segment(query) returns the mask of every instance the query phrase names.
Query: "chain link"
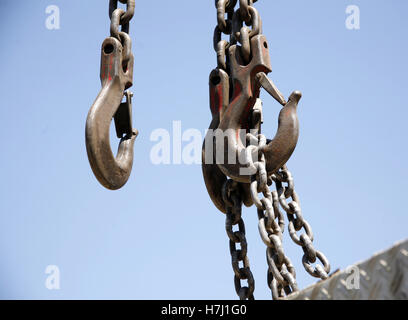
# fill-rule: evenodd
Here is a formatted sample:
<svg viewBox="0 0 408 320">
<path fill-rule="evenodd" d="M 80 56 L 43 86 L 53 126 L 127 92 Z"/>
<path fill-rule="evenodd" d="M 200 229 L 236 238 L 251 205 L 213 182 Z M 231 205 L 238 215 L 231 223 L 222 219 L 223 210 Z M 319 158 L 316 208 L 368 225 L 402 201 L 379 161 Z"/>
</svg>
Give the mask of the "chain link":
<svg viewBox="0 0 408 320">
<path fill-rule="evenodd" d="M 110 0 L 109 5 L 109 16 L 111 20 L 110 31 L 110 35 L 120 41 L 123 47 L 123 61 L 125 65 L 128 62 L 131 55 L 131 51 L 132 43 L 131 39 L 129 35 L 129 30 L 130 20 L 133 18 L 135 10 L 135 0 Z M 122 9 L 118 8 L 118 2 L 128 5 L 126 11 Z M 121 27 L 119 31 L 119 26 Z"/>
<path fill-rule="evenodd" d="M 132 41 L 129 35 L 129 28 L 130 22 L 134 15 L 135 9 L 135 0 L 109 0 L 109 16 L 111 20 L 110 27 L 110 36 L 119 40 L 122 45 L 122 62 L 124 70 L 126 71 L 134 67 L 129 65 L 129 63 L 133 63 L 132 46 Z M 126 5 L 126 11 L 122 9 L 118 8 L 118 2 Z M 133 95 L 130 91 L 128 95 Z"/>
<path fill-rule="evenodd" d="M 226 204 L 227 202 L 226 225 L 226 231 L 229 238 L 229 244 L 232 261 L 232 267 L 234 271 L 234 281 L 236 292 L 240 299 L 241 300 L 253 300 L 254 296 L 255 282 L 250 267 L 249 260 L 247 256 L 247 242 L 245 232 L 245 225 L 242 216 L 242 200 L 237 187 L 232 180 L 227 180 L 223 187 L 223 197 Z M 242 286 L 241 280 L 247 280 L 247 286 Z M 233 227 L 238 225 L 238 230 L 234 232 Z M 240 266 L 241 261 L 243 266 L 241 268 Z M 239 245 L 239 250 L 237 247 Z"/>
<path fill-rule="evenodd" d="M 231 44 L 241 43 L 241 54 L 245 62 L 249 62 L 251 54 L 251 48 L 250 39 L 262 32 L 262 23 L 258 12 L 252 5 L 258 0 L 240 0 L 240 5 L 238 9 L 234 11 L 235 6 L 238 0 L 215 0 L 215 4 L 217 9 L 217 25 L 214 31 L 214 48 L 217 54 L 217 66 L 228 73 L 229 71 L 228 57 L 226 53 Z M 230 37 L 229 41 L 222 39 L 222 34 L 229 35 Z M 245 21 L 246 26 L 242 25 Z M 224 18 L 226 14 L 228 18 Z"/>
<path fill-rule="evenodd" d="M 240 9 L 239 7 L 240 14 L 242 18 L 245 22 L 249 24 L 251 19 L 251 15 L 250 8 L 253 4 L 254 3 L 258 1 L 256 0 L 240 0 Z"/>
<path fill-rule="evenodd" d="M 254 149 L 261 150 L 266 144 L 266 137 L 260 134 L 256 137 L 249 133 L 246 138 L 253 143 L 258 140 L 258 146 L 252 145 L 248 146 L 247 151 L 247 159 L 251 166 L 257 173 L 252 176 L 250 189 L 252 198 L 257 209 L 259 221 L 258 227 L 261 238 L 267 247 L 266 253 L 268 265 L 268 285 L 271 290 L 273 299 L 278 299 L 298 290 L 295 270 L 289 258 L 285 255 L 282 243 L 283 234 L 285 225 L 284 217 L 279 207 L 279 197 L 276 191 L 271 192 L 268 185 L 268 179 L 266 171 L 266 166 L 265 157 L 261 152 L 260 160 L 256 162 L 252 162 L 252 154 Z M 257 193 L 262 193 L 264 197 L 260 199 Z"/>
<path fill-rule="evenodd" d="M 110 0 L 109 3 L 109 18 L 112 19 L 112 14 L 113 16 L 114 11 L 116 11 L 118 7 L 118 2 L 122 3 L 127 5 L 126 11 L 120 18 L 120 24 L 123 25 L 128 24 L 133 17 L 134 16 L 135 8 L 135 0 Z"/>
<path fill-rule="evenodd" d="M 214 45 L 214 49 L 217 54 L 217 64 L 218 68 L 224 70 L 229 74 L 227 57 L 226 52 L 230 46 L 230 42 L 221 38 L 223 34 L 227 35 L 231 35 L 232 31 L 232 23 L 234 12 L 234 8 L 238 0 L 215 0 L 215 3 L 217 11 L 217 26 L 215 27 L 213 39 Z M 224 18 L 227 13 L 227 19 Z"/>
<path fill-rule="evenodd" d="M 330 272 L 330 264 L 328 260 L 322 252 L 316 250 L 313 245 L 314 236 L 310 225 L 304 218 L 301 210 L 299 198 L 294 188 L 294 181 L 292 175 L 285 165 L 277 173 L 272 176 L 273 181 L 275 182 L 280 204 L 286 212 L 289 221 L 288 228 L 290 236 L 293 242 L 302 248 L 304 253 L 302 260 L 303 265 L 305 269 L 311 276 L 322 279 L 322 280 L 327 279 Z M 322 264 L 316 264 L 315 268 L 311 265 L 317 262 L 318 259 Z M 305 232 L 298 236 L 297 232 L 303 229 Z M 291 199 L 292 200 L 288 203 L 287 199 Z M 285 182 L 286 186 L 282 186 Z"/>
</svg>

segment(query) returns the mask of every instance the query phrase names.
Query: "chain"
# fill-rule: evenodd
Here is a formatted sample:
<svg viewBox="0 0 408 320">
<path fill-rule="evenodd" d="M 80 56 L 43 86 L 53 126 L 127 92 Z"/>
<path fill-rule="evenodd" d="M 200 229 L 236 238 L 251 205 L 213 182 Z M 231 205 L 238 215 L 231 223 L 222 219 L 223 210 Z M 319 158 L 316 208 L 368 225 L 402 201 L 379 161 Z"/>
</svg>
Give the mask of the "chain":
<svg viewBox="0 0 408 320">
<path fill-rule="evenodd" d="M 222 34 L 228 35 L 232 35 L 232 20 L 234 12 L 234 8 L 238 0 L 216 0 L 215 4 L 217 11 L 217 26 L 215 27 L 213 40 L 214 44 L 214 49 L 217 54 L 217 64 L 218 68 L 228 72 L 229 67 L 226 53 L 231 43 L 226 40 L 222 40 Z M 227 19 L 224 18 L 227 13 Z"/>
<path fill-rule="evenodd" d="M 224 200 L 227 205 L 226 222 L 226 231 L 229 238 L 229 244 L 232 261 L 232 265 L 234 272 L 234 280 L 236 292 L 240 299 L 241 300 L 254 300 L 254 295 L 253 295 L 255 287 L 254 279 L 250 267 L 249 260 L 247 256 L 247 242 L 245 232 L 245 225 L 242 216 L 242 200 L 236 183 L 231 180 L 227 180 L 223 187 L 223 196 Z M 242 286 L 241 281 L 247 280 L 248 286 Z M 238 225 L 238 230 L 234 232 L 233 227 Z M 236 249 L 238 244 L 241 249 Z M 239 266 L 242 261 L 243 267 Z"/>
<path fill-rule="evenodd" d="M 253 3 L 257 2 L 257 0 L 240 0 L 240 9 L 239 7 L 240 14 L 242 18 L 248 25 L 250 24 L 251 16 L 250 8 L 252 7 Z"/>
<path fill-rule="evenodd" d="M 231 38 L 231 43 L 235 44 L 240 41 L 241 47 L 241 54 L 243 59 L 245 63 L 249 62 L 251 55 L 251 49 L 250 40 L 255 36 L 262 32 L 262 22 L 259 14 L 256 8 L 252 6 L 253 2 L 257 2 L 250 0 L 240 0 L 240 8 L 234 13 L 233 18 L 233 27 Z"/>
<path fill-rule="evenodd" d="M 265 157 L 261 152 L 258 161 L 252 162 L 252 155 L 254 151 L 262 150 L 266 145 L 267 140 L 265 136 L 261 134 L 259 128 L 259 133 L 256 137 L 252 134 L 247 134 L 247 138 L 249 145 L 246 151 L 247 161 L 255 174 L 251 178 L 250 192 L 253 201 L 257 209 L 259 222 L 258 227 L 261 238 L 267 247 L 266 254 L 268 266 L 267 281 L 272 294 L 273 299 L 278 299 L 293 292 L 298 291 L 295 268 L 289 258 L 285 254 L 282 241 L 285 224 L 284 217 L 279 208 L 279 197 L 276 191 L 271 192 L 268 185 L 272 183 L 267 175 Z M 262 22 L 258 11 L 252 6 L 255 1 L 249 0 L 240 0 L 240 7 L 235 13 L 233 19 L 233 29 L 231 42 L 236 43 L 238 40 L 241 44 L 241 52 L 244 62 L 249 62 L 251 55 L 251 48 L 250 43 L 251 38 L 262 32 Z M 258 193 L 262 193 L 262 199 L 259 198 Z M 252 25 L 252 29 L 248 28 Z"/>
<path fill-rule="evenodd" d="M 267 176 L 265 158 L 261 153 L 260 160 L 251 164 L 256 174 L 252 175 L 250 190 L 252 199 L 257 209 L 259 221 L 258 227 L 261 238 L 267 247 L 266 253 L 268 266 L 268 285 L 271 290 L 273 299 L 278 299 L 293 292 L 298 291 L 295 269 L 290 260 L 285 254 L 283 249 L 282 240 L 285 224 L 284 217 L 279 208 L 279 199 L 277 191 L 271 192 L 268 185 L 272 181 Z M 256 137 L 248 133 L 248 140 L 253 142 L 257 141 L 261 150 L 266 144 L 266 137 L 260 134 Z M 253 145 L 247 147 L 248 155 L 257 146 Z M 259 198 L 258 193 L 263 193 L 263 199 Z"/>
<path fill-rule="evenodd" d="M 303 265 L 306 271 L 312 276 L 323 280 L 328 278 L 328 275 L 330 271 L 330 263 L 322 252 L 316 250 L 313 245 L 314 236 L 310 225 L 303 217 L 298 196 L 294 188 L 294 181 L 292 175 L 285 165 L 284 167 L 271 177 L 275 183 L 280 205 L 286 211 L 289 222 L 288 227 L 290 236 L 294 243 L 301 247 L 302 247 L 304 254 L 302 260 Z M 318 259 L 322 265 L 318 264 L 313 268 L 312 264 L 317 262 Z M 306 232 L 299 235 L 296 233 L 302 229 Z M 293 201 L 289 202 L 286 201 L 289 197 Z M 286 186 L 282 185 L 286 182 Z"/>
<path fill-rule="evenodd" d="M 299 290 L 297 285 L 295 269 L 290 259 L 285 254 L 282 242 L 283 234 L 285 227 L 285 220 L 281 208 L 287 213 L 289 234 L 293 241 L 303 249 L 304 254 L 302 260 L 305 270 L 314 277 L 326 279 L 330 270 L 330 265 L 326 257 L 320 251 L 316 251 L 313 246 L 313 234 L 309 223 L 303 218 L 298 197 L 294 189 L 293 177 L 285 165 L 277 172 L 271 176 L 267 175 L 265 156 L 262 151 L 266 145 L 267 141 L 265 136 L 261 134 L 259 125 L 258 135 L 247 133 L 247 139 L 246 158 L 248 167 L 254 173 L 251 177 L 250 194 L 253 202 L 257 208 L 259 222 L 258 227 L 261 238 L 267 247 L 266 252 L 268 267 L 267 280 L 273 299 L 279 299 Z M 229 57 L 226 53 L 231 46 L 239 42 L 241 46 L 239 51 L 243 62 L 248 63 L 251 58 L 251 39 L 262 32 L 262 21 L 258 12 L 252 5 L 258 0 L 239 0 L 239 8 L 235 10 L 238 0 L 215 0 L 217 11 L 217 25 L 214 31 L 214 49 L 217 54 L 217 67 L 230 75 Z M 242 208 L 242 197 L 235 181 L 229 179 L 223 186 L 223 198 L 226 204 L 226 229 L 230 242 L 230 250 L 232 258 L 232 264 L 235 275 L 235 283 L 236 291 L 240 299 L 253 299 L 254 281 L 247 256 L 247 243 L 245 235 L 245 226 L 241 216 Z M 248 280 L 248 286 L 241 286 L 241 280 Z M 274 182 L 277 189 L 272 192 L 269 188 Z M 229 41 L 222 39 L 224 35 L 229 35 Z M 302 229 L 306 232 L 300 235 L 296 234 Z M 257 154 L 257 161 L 253 160 L 253 154 Z M 238 232 L 232 229 L 238 224 Z M 318 259 L 321 263 L 314 266 Z M 238 266 L 241 261 L 244 267 Z M 237 249 L 238 243 L 241 248 Z"/>
<path fill-rule="evenodd" d="M 232 180 L 227 180 L 223 187 L 223 198 L 226 205 L 226 231 L 229 238 L 229 244 L 232 262 L 232 267 L 234 271 L 234 280 L 236 292 L 241 300 L 253 300 L 255 285 L 249 262 L 247 255 L 247 242 L 245 234 L 245 225 L 242 216 L 242 199 L 236 183 Z M 229 77 L 230 74 L 228 56 L 226 53 L 234 39 L 233 30 L 234 18 L 236 14 L 234 10 L 238 0 L 215 0 L 215 4 L 217 11 L 217 25 L 214 31 L 213 43 L 214 49 L 217 54 L 217 68 L 226 72 Z M 223 34 L 231 37 L 229 41 L 221 39 Z M 243 286 L 241 282 L 247 280 L 247 285 Z M 237 231 L 232 230 L 234 226 L 239 226 Z M 236 248 L 239 244 L 240 249 Z M 242 262 L 242 267 L 239 266 Z"/>
<path fill-rule="evenodd" d="M 110 35 L 120 41 L 123 47 L 123 64 L 126 65 L 129 61 L 131 55 L 132 41 L 129 35 L 129 28 L 130 22 L 134 15 L 135 9 L 135 0 L 109 0 L 109 16 L 111 20 L 110 31 Z M 118 8 L 118 2 L 128 5 L 126 11 L 122 9 Z M 119 32 L 119 25 L 121 28 Z"/>
<path fill-rule="evenodd" d="M 135 1 L 133 0 L 110 0 L 109 7 L 109 16 L 111 20 L 112 18 L 113 12 L 117 10 L 118 4 L 118 2 L 128 5 L 127 6 L 126 12 L 120 17 L 121 26 L 122 25 L 128 24 L 133 17 L 134 16 L 135 8 Z"/>
<path fill-rule="evenodd" d="M 258 0 L 240 0 L 240 6 L 235 12 L 234 9 L 238 0 L 215 0 L 215 3 L 217 11 L 217 25 L 214 31 L 213 45 L 217 55 L 217 64 L 218 68 L 224 70 L 229 74 L 229 66 L 228 57 L 226 53 L 231 44 L 235 44 L 239 41 L 242 46 L 242 55 L 245 62 L 249 61 L 251 52 L 250 43 L 250 39 L 261 32 L 262 24 L 258 11 L 252 6 Z M 230 37 L 229 41 L 221 39 L 223 34 L 231 36 Z M 246 26 L 242 25 L 245 21 Z M 226 14 L 228 18 L 224 18 Z"/>
</svg>

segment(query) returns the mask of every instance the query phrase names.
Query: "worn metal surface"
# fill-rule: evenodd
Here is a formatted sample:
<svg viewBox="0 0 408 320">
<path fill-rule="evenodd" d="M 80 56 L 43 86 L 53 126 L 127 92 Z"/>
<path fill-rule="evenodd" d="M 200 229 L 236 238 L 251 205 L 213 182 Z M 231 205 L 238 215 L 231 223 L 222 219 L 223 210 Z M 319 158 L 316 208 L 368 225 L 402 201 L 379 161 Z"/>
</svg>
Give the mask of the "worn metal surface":
<svg viewBox="0 0 408 320">
<path fill-rule="evenodd" d="M 376 254 L 368 260 L 358 263 L 350 268 L 336 273 L 326 280 L 317 283 L 301 291 L 295 293 L 285 298 L 289 300 L 408 300 L 408 239 L 394 245 L 393 247 L 387 250 Z M 359 271 L 358 289 L 353 287 L 356 280 L 350 281 L 350 277 L 354 275 L 353 267 Z M 349 283 L 352 284 L 351 288 Z"/>
<path fill-rule="evenodd" d="M 298 291 L 294 269 L 288 257 L 285 256 L 282 245 L 282 235 L 279 230 L 283 232 L 284 226 L 284 219 L 280 209 L 281 208 L 285 211 L 289 222 L 288 227 L 289 235 L 293 242 L 302 248 L 303 252 L 302 262 L 305 269 L 311 276 L 322 279 L 327 279 L 330 271 L 330 263 L 323 253 L 315 249 L 313 243 L 314 237 L 312 229 L 310 225 L 303 216 L 300 205 L 300 201 L 295 189 L 294 179 L 285 164 L 278 172 L 270 177 L 270 184 L 274 183 L 277 190 L 270 192 L 263 181 L 262 193 L 265 197 L 261 200 L 257 199 L 258 195 L 258 182 L 266 179 L 254 178 L 251 187 L 251 192 L 255 203 L 258 209 L 259 223 L 259 230 L 262 238 L 267 247 L 267 260 L 269 268 L 268 273 L 268 284 L 271 289 L 273 299 L 280 299 L 293 292 Z M 263 163 L 259 163 L 259 176 L 266 176 L 261 173 L 266 171 Z M 300 235 L 296 232 L 305 231 Z M 278 218 L 279 224 L 274 221 Z M 316 263 L 315 268 L 311 265 Z"/>
<path fill-rule="evenodd" d="M 286 163 L 295 149 L 299 133 L 299 128 L 296 108 L 301 96 L 300 92 L 294 92 L 287 103 L 283 96 L 266 74 L 272 71 L 271 67 L 267 40 L 262 34 L 262 23 L 259 13 L 252 5 L 252 1 L 240 1 L 240 7 L 234 12 L 233 1 L 217 1 L 217 18 L 218 24 L 214 32 L 214 47 L 217 53 L 217 61 L 218 67 L 215 72 L 211 72 L 210 81 L 210 91 L 211 107 L 214 116 L 214 97 L 218 97 L 220 114 L 218 126 L 211 124 L 210 129 L 219 129 L 220 137 L 216 137 L 213 149 L 215 153 L 216 164 L 224 175 L 243 183 L 249 183 L 251 178 L 249 174 L 243 174 L 241 170 L 247 168 L 249 162 L 241 160 L 250 156 L 250 161 L 256 161 L 260 152 L 266 157 L 266 166 L 268 174 L 274 173 Z M 256 102 L 259 97 L 261 86 L 284 106 L 280 113 L 277 132 L 274 138 L 266 143 L 262 148 L 252 148 L 249 156 L 245 137 L 241 133 L 246 130 L 250 130 L 250 119 Z M 211 198 L 217 200 L 217 195 L 213 194 L 213 182 L 210 175 L 206 174 L 206 170 L 216 170 L 204 165 L 203 170 Z M 230 36 L 230 41 L 222 40 L 222 33 Z M 219 201 L 215 201 L 216 206 L 219 207 Z M 225 161 L 232 157 L 234 161 Z M 229 142 L 224 144 L 225 137 Z M 219 143 L 226 146 L 220 148 Z"/>
<path fill-rule="evenodd" d="M 241 300 L 253 300 L 254 298 L 255 282 L 250 267 L 249 260 L 247 254 L 248 250 L 245 232 L 245 225 L 242 216 L 242 201 L 237 183 L 232 180 L 228 180 L 223 186 L 223 190 L 222 191 L 224 200 L 227 204 L 226 207 L 227 211 L 226 216 L 226 231 L 229 238 L 229 245 L 232 265 L 234 273 L 234 281 L 236 292 Z M 242 285 L 242 280 L 247 280 L 247 286 Z M 238 225 L 238 230 L 234 232 L 233 227 Z M 242 262 L 243 267 L 240 267 L 240 262 Z M 239 245 L 240 249 L 237 249 L 237 245 Z"/>
<path fill-rule="evenodd" d="M 94 173 L 99 182 L 108 189 L 115 190 L 121 188 L 127 181 L 132 170 L 135 139 L 139 132 L 132 128 L 132 93 L 126 90 L 132 86 L 134 58 L 131 50 L 132 42 L 128 34 L 129 30 L 129 22 L 133 16 L 135 7 L 135 0 L 120 0 L 121 3 L 127 3 L 127 11 L 117 8 L 118 0 L 110 0 L 109 9 L 109 16 L 111 17 L 110 36 L 103 41 L 101 52 L 101 64 L 100 75 L 102 87 L 88 114 L 86 125 L 86 145 L 89 162 Z M 113 155 L 110 144 L 110 123 L 114 117 L 117 136 L 120 140 L 117 156 Z M 127 100 L 122 103 L 124 96 Z"/>
<path fill-rule="evenodd" d="M 330 264 L 324 255 L 313 247 L 313 235 L 311 227 L 302 215 L 299 199 L 294 189 L 293 177 L 285 165 L 296 147 L 299 134 L 299 124 L 297 114 L 297 106 L 301 96 L 300 91 L 294 91 L 287 101 L 267 75 L 272 71 L 267 41 L 262 32 L 262 21 L 259 13 L 252 4 L 257 1 L 247 0 L 240 0 L 236 10 L 237 0 L 216 0 L 217 16 L 217 25 L 214 31 L 214 48 L 217 54 L 217 68 L 210 73 L 209 82 L 212 120 L 203 145 L 202 160 L 203 177 L 211 200 L 220 211 L 227 214 L 227 233 L 229 237 L 237 293 L 240 299 L 253 299 L 254 281 L 249 267 L 244 225 L 241 215 L 242 203 L 249 207 L 255 204 L 258 212 L 260 236 L 267 247 L 268 283 L 274 299 L 279 299 L 298 290 L 295 270 L 289 258 L 285 255 L 283 247 L 283 234 L 285 226 L 285 220 L 280 208 L 287 213 L 289 233 L 293 241 L 303 249 L 303 264 L 308 274 L 326 280 L 330 271 Z M 259 98 L 262 87 L 283 107 L 279 115 L 278 128 L 274 139 L 268 140 L 261 133 L 261 125 L 263 121 L 262 103 Z M 272 184 L 276 184 L 276 191 L 271 192 L 269 188 Z M 239 230 L 233 233 L 232 225 L 239 225 Z M 241 280 L 248 280 L 248 286 L 241 286 Z M 238 262 L 243 262 L 243 268 L 238 268 Z M 241 246 L 241 250 L 235 249 L 238 242 Z M 223 39 L 223 35 L 229 36 L 229 41 Z M 300 235 L 296 234 L 303 229 L 304 233 Z M 311 265 L 319 261 L 315 266 Z"/>
</svg>

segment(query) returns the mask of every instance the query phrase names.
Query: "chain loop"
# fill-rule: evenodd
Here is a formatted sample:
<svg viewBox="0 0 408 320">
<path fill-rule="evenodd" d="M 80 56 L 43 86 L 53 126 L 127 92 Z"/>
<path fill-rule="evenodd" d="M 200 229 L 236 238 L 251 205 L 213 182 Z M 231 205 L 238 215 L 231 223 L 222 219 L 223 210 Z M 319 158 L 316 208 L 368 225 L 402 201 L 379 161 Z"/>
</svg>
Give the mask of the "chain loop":
<svg viewBox="0 0 408 320">
<path fill-rule="evenodd" d="M 241 53 L 244 60 L 247 64 L 249 62 L 251 54 L 251 39 L 255 36 L 261 33 L 261 25 L 262 25 L 259 13 L 254 7 L 248 5 L 247 9 L 249 13 L 249 17 L 247 22 L 243 19 L 239 10 L 234 13 L 232 25 L 232 29 L 231 43 L 236 44 L 238 41 L 241 45 Z M 245 21 L 247 26 L 242 25 Z M 249 28 L 250 25 L 253 28 Z"/>
<path fill-rule="evenodd" d="M 240 0 L 240 6 L 239 11 L 242 18 L 246 23 L 250 23 L 251 15 L 250 8 L 253 4 L 254 3 L 258 1 L 256 0 Z"/>
<path fill-rule="evenodd" d="M 129 23 L 132 18 L 133 18 L 135 10 L 135 0 L 110 0 L 109 5 L 109 18 L 112 19 L 113 13 L 117 10 L 118 6 L 118 2 L 122 3 L 127 5 L 126 13 L 124 10 L 120 17 L 120 23 L 121 25 L 125 25 Z"/>
<path fill-rule="evenodd" d="M 231 180 L 227 180 L 223 187 L 223 197 L 226 201 L 227 205 L 226 223 L 225 224 L 226 232 L 229 238 L 229 245 L 231 256 L 231 261 L 234 274 L 234 281 L 236 292 L 241 300 L 253 300 L 254 296 L 255 282 L 250 267 L 249 260 L 247 256 L 248 249 L 247 248 L 247 242 L 245 232 L 245 225 L 242 216 L 242 200 L 240 196 L 239 191 L 235 183 Z M 247 286 L 242 286 L 241 281 L 247 280 Z M 238 230 L 234 232 L 233 227 L 238 224 Z M 240 249 L 237 249 L 237 245 L 240 245 Z M 242 261 L 243 267 L 239 266 Z"/>
<path fill-rule="evenodd" d="M 110 32 L 111 36 L 116 38 L 116 39 L 120 40 L 119 33 L 120 33 L 119 28 L 120 24 L 122 26 L 121 31 L 124 32 L 128 33 L 129 29 L 129 23 L 122 25 L 120 23 L 121 17 L 125 12 L 124 10 L 120 9 L 116 9 L 112 14 L 111 21 Z"/>
<path fill-rule="evenodd" d="M 301 246 L 304 253 L 302 260 L 303 265 L 306 271 L 315 278 L 327 279 L 330 271 L 330 264 L 324 254 L 316 250 L 313 245 L 314 236 L 311 226 L 304 218 L 301 211 L 299 198 L 294 188 L 294 181 L 292 175 L 285 164 L 272 178 L 276 185 L 280 204 L 286 212 L 289 221 L 288 228 L 290 236 L 293 242 L 299 246 Z M 321 262 L 322 266 L 318 264 L 314 269 L 311 264 L 318 260 Z M 297 232 L 302 229 L 306 232 L 298 236 Z M 288 185 L 286 187 L 282 186 L 284 182 Z M 286 201 L 291 198 L 291 203 Z"/>
<path fill-rule="evenodd" d="M 298 290 L 295 270 L 289 258 L 285 255 L 282 243 L 282 236 L 284 228 L 284 220 L 283 215 L 279 209 L 279 199 L 277 191 L 271 192 L 268 186 L 268 179 L 266 169 L 265 157 L 261 151 L 260 161 L 253 162 L 252 158 L 254 147 L 258 151 L 262 150 L 263 146 L 266 145 L 266 137 L 260 133 L 257 137 L 258 142 L 258 146 L 247 146 L 247 160 L 248 166 L 256 169 L 256 173 L 252 176 L 250 190 L 252 199 L 258 210 L 258 214 L 259 222 L 258 227 L 261 238 L 267 247 L 268 277 L 268 283 L 274 299 L 282 298 L 285 294 L 291 293 Z M 260 200 L 257 194 L 261 192 L 265 196 Z M 247 136 L 248 140 L 254 142 L 254 136 Z M 279 223 L 275 220 L 278 219 Z"/>
<path fill-rule="evenodd" d="M 249 30 L 248 26 L 252 26 L 252 28 L 248 32 L 248 36 L 250 39 L 255 36 L 261 33 L 261 21 L 260 16 L 258 11 L 255 7 L 249 6 L 251 7 L 248 7 L 250 14 L 250 20 L 247 27 L 242 25 L 246 21 L 244 21 L 241 16 L 239 12 L 240 11 L 236 11 L 233 17 L 233 35 L 237 41 L 238 40 L 241 39 L 241 34 L 240 34 L 243 28 L 245 28 Z"/>
<path fill-rule="evenodd" d="M 220 31 L 227 35 L 231 33 L 231 29 L 232 25 L 230 17 L 234 11 L 234 8 L 236 4 L 237 0 L 216 0 L 215 3 L 217 10 L 217 19 L 218 27 Z M 227 21 L 225 18 L 226 13 L 228 16 Z"/>
<path fill-rule="evenodd" d="M 230 45 L 228 41 L 224 40 L 222 40 L 222 33 L 218 26 L 215 27 L 213 40 L 214 50 L 216 51 L 217 55 L 217 67 L 223 70 L 227 70 L 226 53 Z"/>
<path fill-rule="evenodd" d="M 226 53 L 231 44 L 227 40 L 222 40 L 222 34 L 231 35 L 232 29 L 232 21 L 234 10 L 237 0 L 215 0 L 215 5 L 217 9 L 217 25 L 214 31 L 214 35 L 213 39 L 214 45 L 214 49 L 217 54 L 217 67 L 225 71 L 229 74 L 228 56 Z M 227 13 L 227 19 L 224 18 Z"/>
<path fill-rule="evenodd" d="M 302 259 L 302 262 L 305 269 L 311 276 L 324 280 L 328 278 L 328 274 L 330 271 L 330 264 L 326 257 L 320 251 L 316 251 L 316 255 L 318 259 L 322 264 L 324 266 L 318 265 L 317 264 L 315 268 L 314 269 L 309 261 L 309 258 L 305 253 Z"/>
<path fill-rule="evenodd" d="M 124 68 L 127 69 L 127 64 L 132 54 L 131 51 L 132 43 L 131 39 L 129 35 L 129 23 L 134 15 L 135 5 L 135 0 L 110 0 L 109 7 L 109 15 L 111 19 L 110 32 L 111 37 L 118 39 L 121 43 L 123 47 L 123 60 Z M 127 4 L 127 11 L 122 10 L 124 9 L 117 8 L 118 2 L 119 1 L 124 4 Z M 119 32 L 119 26 L 121 26 L 121 30 Z"/>
</svg>

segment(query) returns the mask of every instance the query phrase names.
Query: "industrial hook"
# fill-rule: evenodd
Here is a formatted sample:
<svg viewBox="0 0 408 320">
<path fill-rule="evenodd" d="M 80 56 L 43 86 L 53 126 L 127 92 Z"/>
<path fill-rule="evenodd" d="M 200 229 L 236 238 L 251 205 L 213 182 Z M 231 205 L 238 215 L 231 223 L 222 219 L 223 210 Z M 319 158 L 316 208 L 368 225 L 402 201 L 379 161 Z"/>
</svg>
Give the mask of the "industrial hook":
<svg viewBox="0 0 408 320">
<path fill-rule="evenodd" d="M 116 190 L 122 187 L 127 181 L 131 173 L 133 162 L 133 155 L 134 143 L 139 131 L 132 128 L 132 93 L 126 90 L 132 86 L 134 57 L 131 52 L 131 42 L 129 37 L 125 32 L 120 32 L 120 37 L 123 43 L 114 37 L 110 37 L 105 40 L 102 45 L 100 78 L 102 83 L 102 88 L 88 114 L 86 125 L 86 145 L 89 162 L 96 177 L 101 184 L 107 188 L 112 190 Z M 117 136 L 120 140 L 117 156 L 115 158 L 112 152 L 110 144 L 110 123 L 114 117 Z M 126 97 L 126 102 L 122 103 L 123 97 Z"/>
<path fill-rule="evenodd" d="M 241 137 L 241 130 L 250 128 L 249 122 L 251 118 L 253 109 L 262 87 L 278 101 L 283 107 L 280 113 L 278 129 L 274 138 L 261 148 L 253 149 L 253 153 L 249 155 L 255 163 L 262 152 L 265 156 L 268 176 L 274 173 L 285 164 L 292 154 L 297 144 L 299 133 L 299 124 L 297 114 L 297 106 L 302 94 L 297 91 L 293 92 L 287 102 L 266 74 L 272 71 L 268 49 L 268 43 L 264 35 L 256 35 L 250 40 L 252 57 L 247 65 L 242 58 L 241 47 L 233 44 L 229 49 L 229 57 L 231 76 L 230 82 L 233 86 L 232 95 L 227 106 L 223 106 L 224 110 L 218 126 L 228 141 L 224 147 L 224 142 L 216 139 L 214 148 L 217 160 L 221 155 L 224 161 L 217 164 L 222 173 L 238 182 L 249 183 L 251 178 L 251 174 L 243 174 L 248 167 L 248 162 L 241 159 L 248 159 L 245 136 Z M 230 162 L 231 154 L 235 161 Z M 221 141 L 223 144 L 220 148 Z"/>
<path fill-rule="evenodd" d="M 215 155 L 213 149 L 215 141 L 214 140 L 213 130 L 217 129 L 222 118 L 229 105 L 229 77 L 227 73 L 220 69 L 214 69 L 211 73 L 209 79 L 210 107 L 212 115 L 212 120 L 210 124 L 209 129 L 203 143 L 202 152 L 202 169 L 204 181 L 209 195 L 213 203 L 221 212 L 226 213 L 226 208 L 227 206 L 224 199 L 222 190 L 228 178 L 220 169 L 216 163 Z M 250 184 L 244 183 L 238 183 L 237 187 L 241 195 L 243 203 L 248 207 L 252 206 L 253 202 L 250 193 Z"/>
</svg>

